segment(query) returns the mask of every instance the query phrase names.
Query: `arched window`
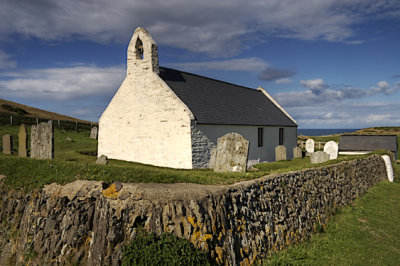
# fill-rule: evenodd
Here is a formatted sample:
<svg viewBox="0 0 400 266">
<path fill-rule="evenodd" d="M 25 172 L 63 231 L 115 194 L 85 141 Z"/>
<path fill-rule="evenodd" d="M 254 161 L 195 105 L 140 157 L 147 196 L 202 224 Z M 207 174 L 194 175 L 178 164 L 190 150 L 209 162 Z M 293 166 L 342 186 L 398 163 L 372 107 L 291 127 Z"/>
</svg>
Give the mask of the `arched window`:
<svg viewBox="0 0 400 266">
<path fill-rule="evenodd" d="M 143 58 L 143 46 L 142 41 L 138 38 L 137 37 L 136 46 L 135 44 L 136 52 L 136 58 L 140 60 L 144 59 Z"/>
</svg>

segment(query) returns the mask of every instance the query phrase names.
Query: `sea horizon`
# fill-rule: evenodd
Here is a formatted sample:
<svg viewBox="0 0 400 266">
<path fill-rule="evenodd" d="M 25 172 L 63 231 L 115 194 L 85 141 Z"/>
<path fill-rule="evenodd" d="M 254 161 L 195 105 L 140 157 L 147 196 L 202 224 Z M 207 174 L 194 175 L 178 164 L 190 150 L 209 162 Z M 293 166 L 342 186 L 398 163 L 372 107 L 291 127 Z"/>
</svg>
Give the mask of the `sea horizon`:
<svg viewBox="0 0 400 266">
<path fill-rule="evenodd" d="M 313 136 L 317 136 L 328 135 L 337 134 L 354 132 L 360 129 L 309 129 L 301 128 L 303 129 L 298 129 L 298 135 Z"/>
</svg>

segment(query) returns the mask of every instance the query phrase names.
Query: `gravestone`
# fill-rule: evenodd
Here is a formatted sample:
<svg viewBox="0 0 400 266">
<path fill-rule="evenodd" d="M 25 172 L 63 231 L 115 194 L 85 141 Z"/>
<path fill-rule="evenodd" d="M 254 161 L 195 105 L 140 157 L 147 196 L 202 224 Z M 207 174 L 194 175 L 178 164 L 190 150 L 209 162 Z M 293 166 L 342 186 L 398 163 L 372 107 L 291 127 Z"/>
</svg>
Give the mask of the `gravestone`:
<svg viewBox="0 0 400 266">
<path fill-rule="evenodd" d="M 43 122 L 37 125 L 33 125 L 31 129 L 31 155 L 30 153 L 31 158 L 44 159 L 54 159 L 54 130 L 52 121 L 48 122 Z"/>
<path fill-rule="evenodd" d="M 382 155 L 382 159 L 383 159 L 385 164 L 387 175 L 388 180 L 391 182 L 393 182 L 394 181 L 393 168 L 392 166 L 390 157 L 387 155 Z"/>
<path fill-rule="evenodd" d="M 324 146 L 324 151 L 330 155 L 330 160 L 337 159 L 338 155 L 338 146 L 336 142 L 334 141 L 328 141 Z"/>
<path fill-rule="evenodd" d="M 215 164 L 214 171 L 217 172 L 245 172 L 247 167 L 248 152 L 249 146 L 249 141 L 245 139 L 242 135 L 232 132 L 233 133 L 228 133 L 222 137 L 218 138 Z"/>
<path fill-rule="evenodd" d="M 314 146 L 315 144 L 313 139 L 307 139 L 306 144 L 306 149 L 307 153 L 312 154 L 310 153 L 314 153 Z"/>
<path fill-rule="evenodd" d="M 10 134 L 6 134 L 2 136 L 3 150 L 3 154 L 11 155 L 13 150 L 13 138 Z"/>
<path fill-rule="evenodd" d="M 293 158 L 302 158 L 302 150 L 301 148 L 297 146 L 298 147 L 294 147 L 293 150 Z"/>
<path fill-rule="evenodd" d="M 325 162 L 329 160 L 330 156 L 329 154 L 323 151 L 318 151 L 311 154 L 310 157 L 311 164 L 317 164 Z"/>
<path fill-rule="evenodd" d="M 97 139 L 98 137 L 98 127 L 96 126 L 94 126 L 91 128 L 90 139 Z"/>
<path fill-rule="evenodd" d="M 21 124 L 20 129 L 19 127 L 18 140 L 19 145 L 18 148 L 18 156 L 21 157 L 27 157 L 28 140 L 27 135 L 27 129 L 25 124 Z"/>
<path fill-rule="evenodd" d="M 287 154 L 286 147 L 282 145 L 280 145 L 275 148 L 275 161 L 278 161 L 287 160 Z"/>
<path fill-rule="evenodd" d="M 98 157 L 96 161 L 96 164 L 102 165 L 106 165 L 108 164 L 108 160 L 107 156 L 103 155 L 102 155 Z"/>
<path fill-rule="evenodd" d="M 209 169 L 214 169 L 216 161 L 216 155 L 217 149 L 215 148 L 213 148 L 210 153 L 210 158 L 208 166 Z"/>
</svg>

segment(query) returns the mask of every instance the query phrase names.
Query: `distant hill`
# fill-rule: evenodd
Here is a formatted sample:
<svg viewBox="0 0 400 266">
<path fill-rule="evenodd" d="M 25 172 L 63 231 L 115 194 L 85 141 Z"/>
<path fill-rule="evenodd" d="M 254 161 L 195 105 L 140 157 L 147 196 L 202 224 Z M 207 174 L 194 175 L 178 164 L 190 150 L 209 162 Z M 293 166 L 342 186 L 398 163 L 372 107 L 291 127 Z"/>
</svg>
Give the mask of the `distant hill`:
<svg viewBox="0 0 400 266">
<path fill-rule="evenodd" d="M 1 99 L 0 98 L 0 115 L 3 116 L 8 115 L 12 115 L 18 117 L 25 117 L 38 118 L 42 120 L 59 120 L 63 121 L 76 122 L 86 124 L 98 124 L 93 122 L 79 119 L 67 116 L 52 112 L 43 110 L 36 108 L 17 103 Z"/>
</svg>

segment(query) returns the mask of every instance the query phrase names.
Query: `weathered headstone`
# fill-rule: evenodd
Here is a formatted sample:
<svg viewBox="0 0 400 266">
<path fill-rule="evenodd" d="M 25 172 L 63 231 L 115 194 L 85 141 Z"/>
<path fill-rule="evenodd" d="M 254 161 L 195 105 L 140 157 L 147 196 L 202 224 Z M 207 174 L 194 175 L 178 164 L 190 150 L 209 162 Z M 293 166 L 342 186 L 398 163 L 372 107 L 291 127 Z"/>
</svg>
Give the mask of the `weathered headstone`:
<svg viewBox="0 0 400 266">
<path fill-rule="evenodd" d="M 298 147 L 294 147 L 293 150 L 293 158 L 302 158 L 302 150 L 301 148 L 297 146 Z"/>
<path fill-rule="evenodd" d="M 324 151 L 330 155 L 330 160 L 337 159 L 338 155 L 338 146 L 336 142 L 334 141 L 328 141 L 324 146 Z"/>
<path fill-rule="evenodd" d="M 27 129 L 25 124 L 21 124 L 20 129 L 19 127 L 18 140 L 19 145 L 18 148 L 18 156 L 21 157 L 27 157 L 28 138 L 27 137 Z"/>
<path fill-rule="evenodd" d="M 46 159 L 54 159 L 54 130 L 52 121 L 48 122 L 43 122 L 37 125 L 33 125 L 31 129 L 31 150 L 30 154 L 31 158 Z"/>
<path fill-rule="evenodd" d="M 217 148 L 213 148 L 210 153 L 210 158 L 208 166 L 209 169 L 214 169 L 216 162 L 216 156 Z"/>
<path fill-rule="evenodd" d="M 242 135 L 232 132 L 233 133 L 228 133 L 222 137 L 218 138 L 215 164 L 214 171 L 217 172 L 245 172 L 247 167 L 248 152 L 249 146 L 249 141 L 245 139 Z"/>
<path fill-rule="evenodd" d="M 329 154 L 323 151 L 318 151 L 311 154 L 310 157 L 311 164 L 316 164 L 325 162 L 329 160 L 330 156 Z"/>
<path fill-rule="evenodd" d="M 281 145 L 280 145 L 275 148 L 275 161 L 287 160 L 287 150 L 285 146 Z"/>
<path fill-rule="evenodd" d="M 96 161 L 96 164 L 102 165 L 106 165 L 108 164 L 108 160 L 107 156 L 103 155 L 102 155 L 98 157 Z"/>
<path fill-rule="evenodd" d="M 393 171 L 393 169 L 390 157 L 387 155 L 382 155 L 382 159 L 384 160 L 387 174 L 387 177 L 390 182 L 393 182 L 394 178 Z"/>
<path fill-rule="evenodd" d="M 97 139 L 98 135 L 98 127 L 96 126 L 94 126 L 91 128 L 90 139 Z"/>
<path fill-rule="evenodd" d="M 312 154 L 310 153 L 314 153 L 314 146 L 315 144 L 313 139 L 307 139 L 306 144 L 306 149 L 307 153 Z"/>
<path fill-rule="evenodd" d="M 6 134 L 2 136 L 3 150 L 3 154 L 7 154 L 8 155 L 12 154 L 13 148 L 13 138 L 10 134 Z"/>
</svg>

